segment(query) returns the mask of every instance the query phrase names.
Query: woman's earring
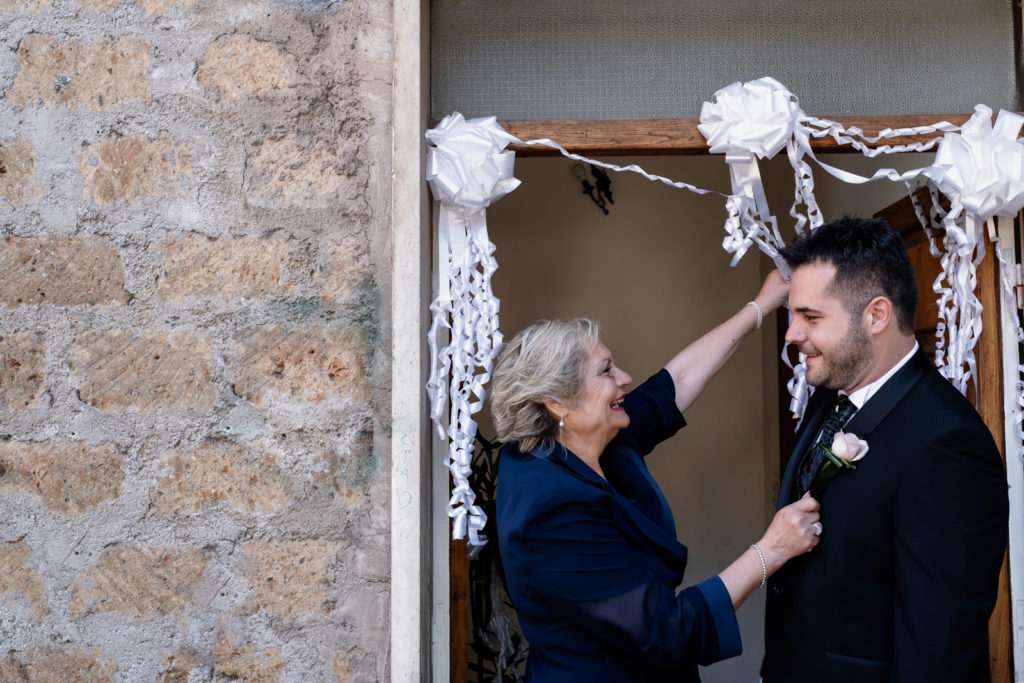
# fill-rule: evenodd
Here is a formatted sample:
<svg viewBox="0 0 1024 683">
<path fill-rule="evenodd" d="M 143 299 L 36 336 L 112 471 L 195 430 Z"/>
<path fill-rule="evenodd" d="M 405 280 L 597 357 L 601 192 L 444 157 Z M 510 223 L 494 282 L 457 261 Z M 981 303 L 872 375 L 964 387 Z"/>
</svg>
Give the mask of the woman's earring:
<svg viewBox="0 0 1024 683">
<path fill-rule="evenodd" d="M 565 423 L 564 422 L 564 416 L 563 414 L 560 418 L 559 426 L 560 428 L 564 427 Z"/>
</svg>

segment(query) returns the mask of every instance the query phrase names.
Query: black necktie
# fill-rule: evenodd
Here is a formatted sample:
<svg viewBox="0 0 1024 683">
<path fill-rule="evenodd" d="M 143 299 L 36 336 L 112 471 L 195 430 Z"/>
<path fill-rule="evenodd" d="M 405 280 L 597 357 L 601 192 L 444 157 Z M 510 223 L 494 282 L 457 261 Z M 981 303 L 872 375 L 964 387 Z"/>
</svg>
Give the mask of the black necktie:
<svg viewBox="0 0 1024 683">
<path fill-rule="evenodd" d="M 836 400 L 823 425 L 820 436 L 808 449 L 802 458 L 798 472 L 800 491 L 801 495 L 810 489 L 811 484 L 820 469 L 826 457 L 822 448 L 818 447 L 817 443 L 823 443 L 830 446 L 836 432 L 840 431 L 857 410 L 856 406 L 850 401 L 848 396 L 844 394 L 838 394 Z"/>
</svg>

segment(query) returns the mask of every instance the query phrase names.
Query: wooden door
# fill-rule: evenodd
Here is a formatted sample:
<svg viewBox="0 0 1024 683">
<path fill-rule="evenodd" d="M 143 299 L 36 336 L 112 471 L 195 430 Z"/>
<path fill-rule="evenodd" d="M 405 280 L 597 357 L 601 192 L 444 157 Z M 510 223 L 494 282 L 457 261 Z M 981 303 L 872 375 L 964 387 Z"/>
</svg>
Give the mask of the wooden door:
<svg viewBox="0 0 1024 683">
<path fill-rule="evenodd" d="M 1000 336 L 1000 285 L 997 265 L 992 244 L 987 242 L 985 256 L 977 270 L 977 294 L 983 305 L 982 330 L 975 352 L 977 364 L 977 381 L 968 387 L 968 395 L 991 432 L 1005 462 L 1002 366 L 1002 350 Z M 922 347 L 934 357 L 936 324 L 938 317 L 937 296 L 931 287 L 941 270 L 938 260 L 931 253 L 927 238 L 917 218 L 911 200 L 907 198 L 878 211 L 875 216 L 886 220 L 902 235 L 916 273 L 918 286 L 918 308 L 914 323 L 915 334 Z M 1008 562 L 1005 554 L 1000 574 L 997 603 L 989 623 L 990 679 L 992 683 L 1013 683 L 1013 650 L 1010 606 Z M 931 204 L 929 193 L 920 189 L 916 195 L 927 211 Z"/>
</svg>

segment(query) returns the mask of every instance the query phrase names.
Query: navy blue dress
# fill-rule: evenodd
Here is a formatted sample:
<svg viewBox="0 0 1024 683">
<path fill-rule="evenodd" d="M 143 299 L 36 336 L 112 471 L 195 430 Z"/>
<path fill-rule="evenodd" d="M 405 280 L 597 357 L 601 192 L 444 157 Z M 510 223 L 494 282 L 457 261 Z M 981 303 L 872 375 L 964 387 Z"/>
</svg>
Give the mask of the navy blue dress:
<svg viewBox="0 0 1024 683">
<path fill-rule="evenodd" d="M 697 668 L 741 653 L 741 643 L 735 613 L 726 589 L 717 575 L 676 594 L 686 566 L 687 548 L 676 540 L 673 517 L 666 500 L 645 466 L 643 456 L 686 424 L 675 403 L 674 383 L 664 369 L 626 396 L 624 406 L 632 424 L 619 432 L 600 459 L 607 482 L 572 453 L 557 444 L 551 453 L 523 454 L 510 445 L 501 450 L 497 491 L 498 539 L 509 591 L 530 649 L 526 679 L 532 683 L 576 681 L 699 681 Z"/>
</svg>

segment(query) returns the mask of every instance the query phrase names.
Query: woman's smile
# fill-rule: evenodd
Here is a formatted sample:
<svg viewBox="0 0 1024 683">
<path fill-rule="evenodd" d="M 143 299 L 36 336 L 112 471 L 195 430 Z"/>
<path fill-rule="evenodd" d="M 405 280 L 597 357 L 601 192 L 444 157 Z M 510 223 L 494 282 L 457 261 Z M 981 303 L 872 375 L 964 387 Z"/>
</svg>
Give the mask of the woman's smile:
<svg viewBox="0 0 1024 683">
<path fill-rule="evenodd" d="M 597 342 L 584 364 L 583 381 L 575 405 L 569 407 L 564 416 L 564 436 L 578 445 L 582 441 L 588 442 L 601 450 L 611 441 L 619 430 L 629 426 L 629 417 L 623 408 L 624 390 L 632 381 L 630 375 L 615 365 L 608 349 L 603 343 Z"/>
</svg>

